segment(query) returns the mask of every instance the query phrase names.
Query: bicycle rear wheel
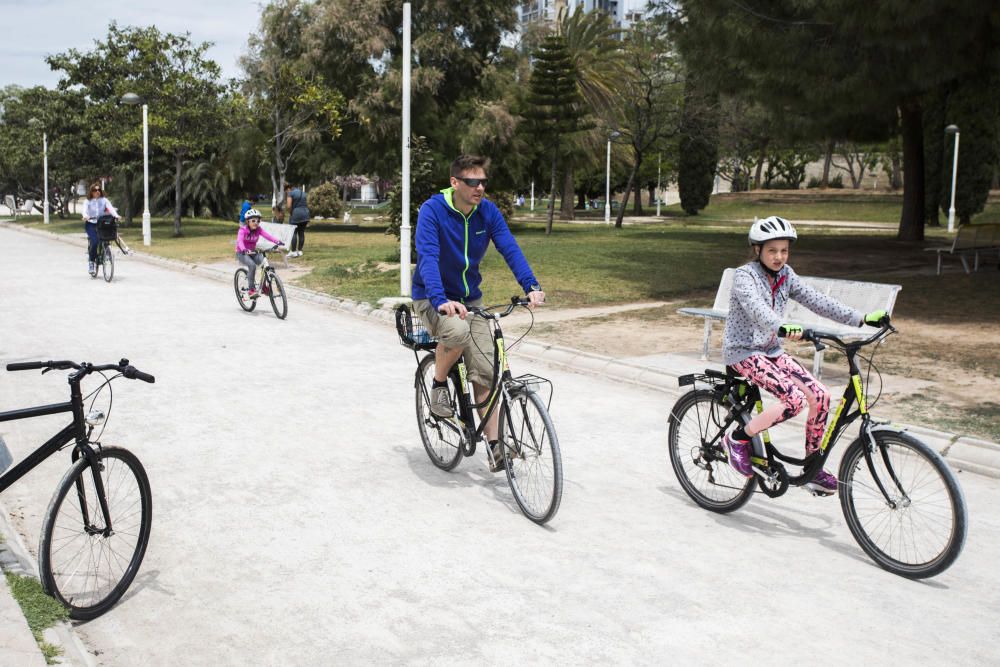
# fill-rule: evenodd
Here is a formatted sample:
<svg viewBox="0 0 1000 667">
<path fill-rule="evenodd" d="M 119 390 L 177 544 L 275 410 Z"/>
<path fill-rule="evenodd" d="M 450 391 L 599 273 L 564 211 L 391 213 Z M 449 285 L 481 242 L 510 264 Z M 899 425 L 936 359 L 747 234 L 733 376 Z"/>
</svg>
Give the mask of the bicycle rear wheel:
<svg viewBox="0 0 1000 667">
<path fill-rule="evenodd" d="M 248 273 L 247 269 L 242 267 L 237 269 L 234 275 L 234 288 L 237 299 L 242 309 L 248 312 L 253 311 L 257 304 L 257 300 L 249 298 L 249 286 Z"/>
<path fill-rule="evenodd" d="M 867 444 L 862 436 L 849 445 L 840 465 L 840 501 L 849 529 L 864 551 L 883 568 L 901 576 L 916 579 L 933 576 L 947 569 L 958 557 L 963 547 L 967 529 L 967 514 L 964 496 L 952 471 L 937 453 L 922 442 L 903 432 L 879 430 L 872 432 L 878 447 L 871 453 L 871 468 L 866 457 Z M 879 488 L 876 478 L 888 493 L 888 500 Z"/>
<path fill-rule="evenodd" d="M 500 441 L 503 445 L 507 478 L 517 504 L 526 517 L 537 523 L 544 524 L 556 514 L 561 502 L 563 480 L 560 449 L 557 436 L 546 406 L 535 391 L 526 390 L 510 395 L 501 407 L 499 422 Z"/>
<path fill-rule="evenodd" d="M 280 278 L 273 270 L 269 270 L 267 279 L 268 295 L 273 310 L 278 319 L 283 319 L 287 316 L 288 310 L 287 298 Z"/>
<path fill-rule="evenodd" d="M 110 244 L 106 242 L 101 242 L 102 264 L 102 273 L 105 281 L 109 283 L 112 281 L 114 273 L 114 260 L 112 250 Z"/>
<path fill-rule="evenodd" d="M 416 411 L 418 426 L 424 447 L 432 463 L 440 469 L 449 471 L 455 468 L 462 459 L 464 447 L 467 439 L 465 431 L 455 420 L 436 417 L 430 410 L 430 398 L 435 369 L 435 355 L 431 352 L 419 362 L 415 377 Z M 453 409 L 457 412 L 457 403 L 456 398 L 458 391 L 453 377 L 450 373 L 448 380 Z"/>
<path fill-rule="evenodd" d="M 728 457 L 722 445 L 722 437 L 727 424 L 729 409 L 712 390 L 702 389 L 687 392 L 675 403 L 669 418 L 669 455 L 672 467 L 685 492 L 701 507 L 724 514 L 740 508 L 752 497 L 755 479 L 742 476 L 728 464 Z"/>
<path fill-rule="evenodd" d="M 136 575 L 143 559 L 150 535 L 152 504 L 148 478 L 138 458 L 127 450 L 108 447 L 95 452 L 111 519 L 111 530 L 106 527 L 96 488 L 93 470 L 85 458 L 78 459 L 62 479 L 46 511 L 39 547 L 39 569 L 44 590 L 69 609 L 70 618 L 82 620 L 92 619 L 106 612 L 121 598 Z"/>
</svg>

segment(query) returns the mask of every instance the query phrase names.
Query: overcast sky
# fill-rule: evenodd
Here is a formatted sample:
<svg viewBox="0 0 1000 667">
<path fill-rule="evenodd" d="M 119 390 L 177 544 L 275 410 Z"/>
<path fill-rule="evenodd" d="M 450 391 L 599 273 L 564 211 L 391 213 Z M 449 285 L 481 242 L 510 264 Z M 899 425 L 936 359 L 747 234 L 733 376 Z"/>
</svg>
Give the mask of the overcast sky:
<svg viewBox="0 0 1000 667">
<path fill-rule="evenodd" d="M 219 64 L 224 78 L 237 77 L 240 73 L 236 60 L 244 51 L 248 35 L 257 28 L 261 7 L 259 0 L 115 0 L 99 3 L 76 0 L 0 0 L 0 15 L 3 19 L 4 28 L 0 36 L 0 88 L 12 84 L 28 87 L 39 85 L 55 88 L 60 74 L 50 70 L 44 59 L 47 55 L 63 52 L 71 48 L 83 51 L 93 50 L 95 41 L 103 41 L 107 36 L 108 25 L 113 19 L 120 26 L 155 26 L 162 32 L 181 34 L 189 31 L 195 43 L 213 42 L 206 55 Z"/>
</svg>

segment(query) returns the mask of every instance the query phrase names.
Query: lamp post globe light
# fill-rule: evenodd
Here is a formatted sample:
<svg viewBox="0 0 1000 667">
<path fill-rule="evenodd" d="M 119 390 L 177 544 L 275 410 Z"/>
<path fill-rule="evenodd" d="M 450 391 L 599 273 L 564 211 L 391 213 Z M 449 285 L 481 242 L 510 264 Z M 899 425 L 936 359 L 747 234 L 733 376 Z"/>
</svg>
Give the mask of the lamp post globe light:
<svg viewBox="0 0 1000 667">
<path fill-rule="evenodd" d="M 612 131 L 609 136 L 607 143 L 606 172 L 606 186 L 605 209 L 605 224 L 610 224 L 610 170 L 611 148 L 611 140 L 621 135 L 616 131 Z"/>
<path fill-rule="evenodd" d="M 44 124 L 37 118 L 32 117 L 29 121 L 29 125 L 38 128 L 42 128 L 43 142 L 43 219 L 45 225 L 50 223 L 49 211 L 48 178 L 47 171 L 47 133 L 44 129 Z"/>
<path fill-rule="evenodd" d="M 151 218 L 149 210 L 149 198 L 148 194 L 149 184 L 148 151 L 148 105 L 144 103 L 139 95 L 130 92 L 123 95 L 121 99 L 122 103 L 132 106 L 142 105 L 143 132 L 143 159 L 144 175 L 143 179 L 144 187 L 144 207 L 142 218 L 143 244 L 147 246 L 151 245 Z"/>
<path fill-rule="evenodd" d="M 955 205 L 959 144 L 960 133 L 958 125 L 950 124 L 945 129 L 946 134 L 954 134 L 955 136 L 952 179 L 950 205 L 948 217 L 948 232 L 951 233 L 954 231 Z"/>
</svg>

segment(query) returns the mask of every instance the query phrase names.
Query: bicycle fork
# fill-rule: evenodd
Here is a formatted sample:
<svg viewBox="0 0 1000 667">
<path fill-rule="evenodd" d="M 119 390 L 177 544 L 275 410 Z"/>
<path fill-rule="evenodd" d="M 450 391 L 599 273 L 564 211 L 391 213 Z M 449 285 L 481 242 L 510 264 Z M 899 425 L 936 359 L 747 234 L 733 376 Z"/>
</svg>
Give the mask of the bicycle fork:
<svg viewBox="0 0 1000 667">
<path fill-rule="evenodd" d="M 83 473 L 78 477 L 75 483 L 77 495 L 85 531 L 91 536 L 99 534 L 107 538 L 114 534 L 104 481 L 101 474 L 103 466 L 93 448 L 88 443 L 75 449 L 73 459 L 74 463 L 82 457 L 87 461 L 87 467 L 90 471 L 94 481 L 94 487 L 104 524 L 104 529 L 97 528 L 95 524 L 91 522 L 90 511 L 86 493 Z"/>
</svg>

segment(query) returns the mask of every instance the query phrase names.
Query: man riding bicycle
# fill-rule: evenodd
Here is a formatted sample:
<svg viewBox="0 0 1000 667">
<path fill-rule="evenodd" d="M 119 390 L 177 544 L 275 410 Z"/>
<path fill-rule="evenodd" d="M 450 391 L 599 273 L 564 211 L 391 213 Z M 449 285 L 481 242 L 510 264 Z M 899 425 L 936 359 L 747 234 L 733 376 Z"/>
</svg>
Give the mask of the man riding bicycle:
<svg viewBox="0 0 1000 667">
<path fill-rule="evenodd" d="M 417 261 L 412 290 L 413 308 L 431 334 L 438 338 L 430 409 L 434 415 L 446 418 L 454 415 L 447 383 L 448 372 L 463 353 L 478 403 L 485 400 L 493 380 L 493 339 L 487 320 L 467 316 L 469 307 L 482 307 L 480 264 L 492 240 L 526 294 L 532 308 L 544 302 L 545 295 L 498 208 L 485 198 L 487 158 L 471 155 L 460 155 L 450 166 L 450 187 L 431 197 L 420 207 L 415 236 Z M 494 411 L 484 431 L 494 455 L 492 460 L 501 462 L 492 472 L 503 470 L 502 461 L 496 449 L 498 411 Z"/>
</svg>

